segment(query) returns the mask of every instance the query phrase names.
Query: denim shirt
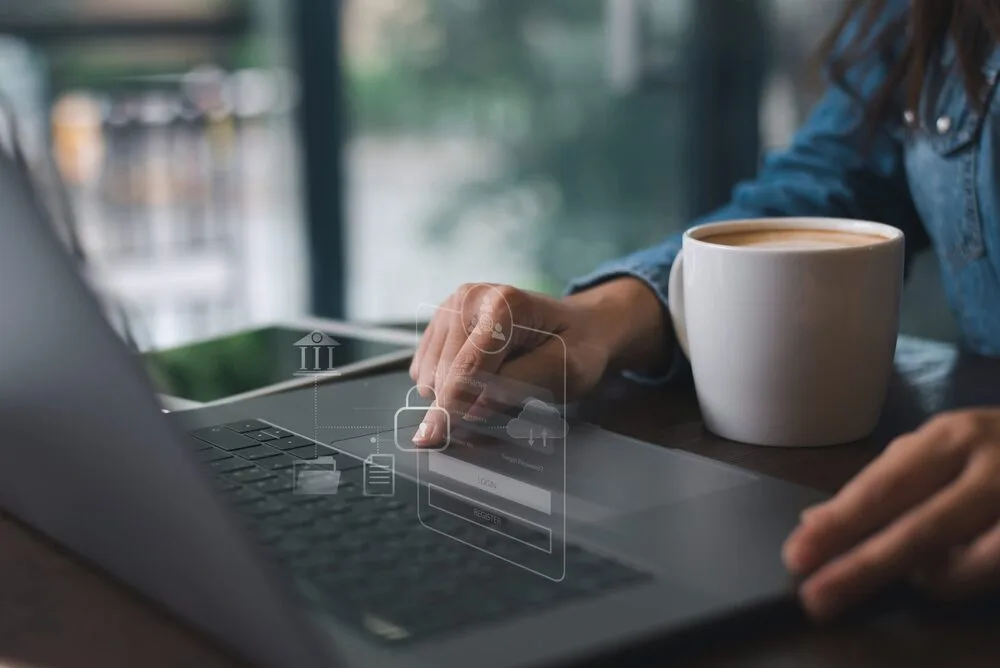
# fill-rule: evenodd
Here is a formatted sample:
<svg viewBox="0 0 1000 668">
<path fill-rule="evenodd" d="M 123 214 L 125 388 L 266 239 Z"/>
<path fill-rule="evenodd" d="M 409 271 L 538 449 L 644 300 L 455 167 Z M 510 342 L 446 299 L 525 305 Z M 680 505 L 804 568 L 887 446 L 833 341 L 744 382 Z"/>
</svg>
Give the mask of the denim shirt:
<svg viewBox="0 0 1000 668">
<path fill-rule="evenodd" d="M 882 122 L 873 140 L 866 142 L 860 102 L 838 86 L 831 85 L 787 148 L 768 157 L 755 180 L 737 185 L 729 204 L 693 223 L 752 218 L 794 216 L 844 217 L 876 221 L 893 225 L 905 233 L 908 260 L 930 245 L 941 262 L 943 287 L 959 327 L 963 346 L 979 355 L 1000 356 L 1000 130 L 1000 104 L 995 91 L 1000 70 L 1000 49 L 994 50 L 981 67 L 988 83 L 981 114 L 969 103 L 957 66 L 954 45 L 948 42 L 930 65 L 919 108 L 905 111 L 900 118 Z M 666 308 L 669 270 L 682 245 L 680 233 L 655 246 L 607 263 L 571 284 L 571 293 L 619 276 L 631 276 L 646 282 Z M 885 63 L 869 63 L 851 87 L 867 100 L 888 73 Z M 683 355 L 677 350 L 665 377 L 645 379 L 664 382 L 688 371 Z M 897 2 L 887 11 L 908 11 L 908 2 Z"/>
</svg>

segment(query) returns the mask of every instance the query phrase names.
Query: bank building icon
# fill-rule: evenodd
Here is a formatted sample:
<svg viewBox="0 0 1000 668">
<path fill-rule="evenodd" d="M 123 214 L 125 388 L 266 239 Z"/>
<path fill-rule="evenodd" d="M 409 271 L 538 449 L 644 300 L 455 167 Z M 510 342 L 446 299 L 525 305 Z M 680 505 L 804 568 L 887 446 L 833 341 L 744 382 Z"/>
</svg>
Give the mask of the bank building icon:
<svg viewBox="0 0 1000 668">
<path fill-rule="evenodd" d="M 297 341 L 293 346 L 298 349 L 298 369 L 295 373 L 296 376 L 309 376 L 320 375 L 324 376 L 341 375 L 334 365 L 335 351 L 341 344 L 334 339 L 321 331 L 313 331 Z"/>
</svg>

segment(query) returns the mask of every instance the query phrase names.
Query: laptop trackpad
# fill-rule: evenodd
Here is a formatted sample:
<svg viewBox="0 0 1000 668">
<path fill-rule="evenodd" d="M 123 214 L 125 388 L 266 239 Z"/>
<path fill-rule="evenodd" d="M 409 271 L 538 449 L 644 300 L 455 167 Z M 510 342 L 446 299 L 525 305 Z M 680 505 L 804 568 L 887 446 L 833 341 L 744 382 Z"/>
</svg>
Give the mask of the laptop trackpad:
<svg viewBox="0 0 1000 668">
<path fill-rule="evenodd" d="M 698 497 L 753 483 L 759 479 L 755 475 L 682 452 L 639 442 L 589 425 L 580 425 L 569 437 L 567 445 L 567 495 L 570 516 L 583 521 L 599 521 L 643 510 L 676 504 Z"/>
</svg>

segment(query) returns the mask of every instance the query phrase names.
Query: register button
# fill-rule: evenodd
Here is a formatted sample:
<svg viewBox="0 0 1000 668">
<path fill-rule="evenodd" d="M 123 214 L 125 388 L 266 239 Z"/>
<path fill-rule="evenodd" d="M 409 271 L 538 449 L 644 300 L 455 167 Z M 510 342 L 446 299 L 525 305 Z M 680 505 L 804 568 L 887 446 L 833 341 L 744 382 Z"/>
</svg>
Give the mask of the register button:
<svg viewBox="0 0 1000 668">
<path fill-rule="evenodd" d="M 547 553 L 552 551 L 552 535 L 550 530 L 546 528 L 492 507 L 442 489 L 434 485 L 428 485 L 428 505 L 437 510 L 486 528 L 500 534 L 509 539 L 517 541 Z"/>
</svg>

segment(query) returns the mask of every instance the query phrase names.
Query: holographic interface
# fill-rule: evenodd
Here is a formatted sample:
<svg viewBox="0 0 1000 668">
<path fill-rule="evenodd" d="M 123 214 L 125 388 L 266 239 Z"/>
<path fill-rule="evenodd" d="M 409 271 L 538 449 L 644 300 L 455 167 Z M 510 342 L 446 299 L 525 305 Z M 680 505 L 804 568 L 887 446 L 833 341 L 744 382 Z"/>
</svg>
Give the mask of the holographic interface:
<svg viewBox="0 0 1000 668">
<path fill-rule="evenodd" d="M 449 444 L 446 449 L 418 451 L 418 510 L 421 523 L 430 529 L 547 578 L 560 582 L 565 576 L 566 510 L 566 445 L 569 429 L 565 416 L 565 376 L 556 383 L 563 385 L 555 392 L 505 377 L 480 371 L 463 380 L 470 397 L 489 410 L 478 412 L 475 418 L 452 415 Z M 557 335 L 532 330 L 532 336 L 549 336 L 557 343 L 546 348 L 562 358 L 554 367 L 565 369 L 565 347 Z M 413 436 L 404 429 L 400 440 Z"/>
</svg>

